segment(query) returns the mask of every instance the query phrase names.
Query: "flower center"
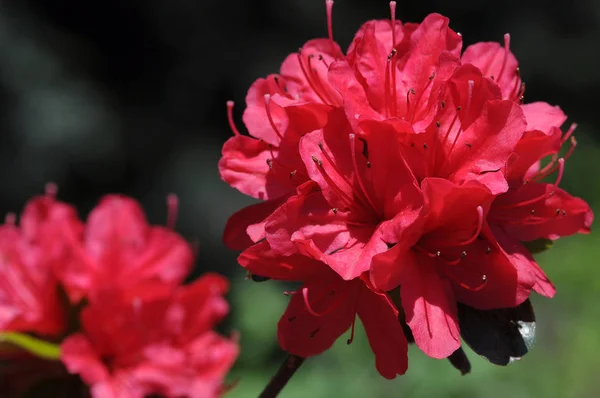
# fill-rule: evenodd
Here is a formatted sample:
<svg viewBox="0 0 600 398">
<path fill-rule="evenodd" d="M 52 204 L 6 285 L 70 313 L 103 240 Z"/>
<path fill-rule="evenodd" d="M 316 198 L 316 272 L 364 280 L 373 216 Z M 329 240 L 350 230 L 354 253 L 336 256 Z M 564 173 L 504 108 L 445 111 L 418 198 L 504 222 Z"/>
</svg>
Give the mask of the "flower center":
<svg viewBox="0 0 600 398">
<path fill-rule="evenodd" d="M 351 181 L 337 166 L 335 162 L 325 149 L 323 143 L 317 143 L 323 156 L 323 160 L 327 161 L 329 172 L 324 167 L 323 161 L 312 155 L 312 160 L 316 165 L 319 172 L 327 184 L 336 195 L 339 201 L 345 206 L 345 210 L 354 210 L 354 213 L 365 215 L 363 219 L 365 226 L 382 219 L 382 217 L 375 202 L 369 192 L 363 178 L 356 151 L 356 135 L 352 132 L 349 136 L 349 147 L 351 154 L 353 173 L 353 177 Z M 370 163 L 367 159 L 366 168 L 370 169 Z M 339 210 L 335 207 L 332 211 L 336 214 Z M 366 150 L 362 154 L 368 159 Z M 366 143 L 364 143 L 366 149 Z"/>
</svg>

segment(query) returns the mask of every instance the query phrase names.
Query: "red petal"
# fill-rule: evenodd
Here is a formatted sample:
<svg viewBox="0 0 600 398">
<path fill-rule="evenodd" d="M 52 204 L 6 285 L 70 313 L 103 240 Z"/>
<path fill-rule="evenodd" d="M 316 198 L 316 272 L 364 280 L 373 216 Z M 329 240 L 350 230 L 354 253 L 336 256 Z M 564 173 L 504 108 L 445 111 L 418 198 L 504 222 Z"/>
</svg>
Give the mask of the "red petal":
<svg viewBox="0 0 600 398">
<path fill-rule="evenodd" d="M 94 349 L 90 341 L 81 333 L 70 335 L 61 345 L 61 360 L 65 365 L 70 374 L 79 374 L 86 383 L 91 384 L 95 384 L 99 382 L 107 380 L 109 377 L 108 370 L 102 362 L 98 354 Z"/>
<path fill-rule="evenodd" d="M 320 271 L 326 270 L 326 265 L 313 259 L 302 255 L 296 254 L 289 256 L 282 256 L 274 252 L 265 240 L 252 246 L 242 252 L 238 258 L 238 263 L 252 273 L 261 276 L 277 280 L 298 281 L 306 280 L 316 273 Z"/>
<path fill-rule="evenodd" d="M 515 148 L 515 152 L 509 159 L 507 166 L 506 177 L 512 187 L 519 187 L 529 175 L 536 175 L 539 171 L 539 160 L 548 155 L 558 153 L 561 146 L 562 131 L 555 127 L 550 129 L 547 133 L 539 130 L 527 131 L 523 136 Z"/>
<path fill-rule="evenodd" d="M 2 260 L 2 278 L 0 282 L 0 330 L 33 332 L 46 336 L 55 336 L 64 332 L 65 326 L 65 319 L 62 308 L 62 304 L 58 296 L 58 286 L 52 271 L 52 260 L 47 252 L 32 244 L 29 239 L 22 236 L 15 225 L 0 225 L 0 256 Z M 53 239 L 59 238 L 53 235 Z"/>
<path fill-rule="evenodd" d="M 405 263 L 401 275 L 401 283 L 400 292 L 402 304 L 406 315 L 406 321 L 412 331 L 416 345 L 428 355 L 434 358 L 444 358 L 449 356 L 461 346 L 460 339 L 455 298 L 450 283 L 436 271 L 432 263 L 435 260 L 420 256 L 419 263 Z"/>
<path fill-rule="evenodd" d="M 521 106 L 527 122 L 527 131 L 538 130 L 548 134 L 551 132 L 553 127 L 559 127 L 566 121 L 567 117 L 559 106 L 551 106 L 550 104 L 543 102 L 532 102 L 534 103 L 525 104 Z"/>
<path fill-rule="evenodd" d="M 135 200 L 119 195 L 106 195 L 91 212 L 87 220 L 85 244 L 88 251 L 94 258 L 99 259 L 106 255 L 108 250 L 119 248 L 131 249 L 143 247 L 149 237 L 150 228 L 142 209 Z"/>
<path fill-rule="evenodd" d="M 461 60 L 465 64 L 472 64 L 479 68 L 485 77 L 493 77 L 500 87 L 502 91 L 502 99 L 512 99 L 515 95 L 515 88 L 519 83 L 519 77 L 517 73 L 518 61 L 512 52 L 506 52 L 503 46 L 495 42 L 480 42 L 466 48 Z M 502 69 L 506 56 L 506 62 L 503 72 Z M 498 77 L 502 70 L 502 76 Z"/>
<path fill-rule="evenodd" d="M 268 143 L 246 136 L 233 136 L 224 145 L 222 151 L 223 156 L 219 162 L 219 169 L 222 179 L 241 192 L 259 199 L 271 199 L 280 197 L 294 190 L 295 184 L 289 179 L 289 171 L 284 178 L 276 178 L 271 174 L 267 159 L 272 159 L 274 154 L 278 154 L 276 150 L 270 151 Z"/>
<path fill-rule="evenodd" d="M 365 287 L 361 291 L 358 300 L 357 312 L 365 329 L 371 348 L 375 354 L 376 362 L 376 368 L 382 376 L 388 379 L 394 379 L 397 375 L 401 375 L 405 373 L 408 367 L 408 359 L 407 355 L 408 345 L 401 326 L 398 320 L 397 311 L 385 297 L 372 292 Z"/>
<path fill-rule="evenodd" d="M 525 129 L 525 119 L 519 106 L 511 101 L 489 101 L 483 109 L 482 115 L 465 131 L 459 137 L 446 168 L 444 169 L 454 182 L 460 183 L 470 180 L 479 181 L 488 187 L 493 194 L 497 194 L 506 191 L 507 183 L 500 171 L 504 168 L 509 157 L 513 152 Z M 455 137 L 450 137 L 452 143 Z"/>
<path fill-rule="evenodd" d="M 348 201 L 342 201 L 342 195 L 353 199 L 354 183 L 354 169 L 350 145 L 349 134 L 352 130 L 341 110 L 332 114 L 328 123 L 324 129 L 315 131 L 304 136 L 301 140 L 299 149 L 310 179 L 318 183 L 330 207 L 344 208 L 348 206 Z M 361 163 L 362 168 L 366 170 L 366 161 Z M 324 177 L 323 172 L 329 177 L 329 181 Z M 317 164 L 314 159 L 322 163 Z M 341 190 L 343 194 L 339 195 Z"/>
<path fill-rule="evenodd" d="M 385 72 L 386 70 L 387 58 L 393 46 L 391 24 L 389 20 L 372 20 L 363 24 L 357 33 L 348 51 L 348 61 L 350 64 L 346 72 L 348 79 L 354 73 L 348 72 L 352 69 L 357 71 L 366 90 L 362 99 L 364 106 L 370 106 L 379 113 L 384 113 Z M 396 40 L 399 44 L 405 36 L 400 21 L 397 21 L 395 27 Z M 344 101 L 347 101 L 346 91 L 340 91 L 344 97 Z M 347 87 L 338 81 L 338 89 Z"/>
<path fill-rule="evenodd" d="M 482 206 L 485 213 L 493 197 L 481 184 L 473 183 L 459 186 L 447 180 L 439 178 L 426 178 L 422 183 L 422 188 L 425 195 L 426 205 L 428 211 L 424 227 L 425 235 L 420 241 L 423 246 L 431 248 L 433 252 L 437 251 L 439 245 L 446 247 L 456 246 L 471 238 L 478 228 L 479 220 L 477 207 Z"/>
<path fill-rule="evenodd" d="M 355 128 L 358 122 L 357 116 L 362 120 L 367 119 L 379 120 L 383 118 L 383 114 L 381 114 L 375 109 L 381 109 L 380 106 L 371 104 L 367 96 L 368 85 L 364 80 L 358 81 L 355 72 L 347 61 L 336 61 L 329 67 L 328 76 L 331 85 L 342 95 L 344 103 L 344 109 L 350 124 Z"/>
<path fill-rule="evenodd" d="M 401 242 L 390 249 L 373 257 L 372 264 L 369 273 L 371 283 L 378 289 L 382 291 L 391 291 L 400 285 L 402 279 L 401 275 L 406 264 L 417 262 L 414 252 L 408 247 Z"/>
<path fill-rule="evenodd" d="M 490 222 L 500 226 L 511 236 L 521 241 L 531 241 L 541 238 L 557 239 L 562 236 L 567 236 L 577 233 L 589 233 L 593 218 L 593 213 L 589 206 L 584 200 L 572 196 L 563 190 L 551 184 L 530 183 L 522 185 L 519 189 L 512 190 L 500 196 L 494 202 L 489 215 Z"/>
<path fill-rule="evenodd" d="M 412 173 L 405 161 L 402 153 L 405 137 L 401 134 L 389 123 L 372 121 L 365 121 L 359 125 L 364 130 L 369 152 L 374 155 L 369 157 L 370 165 L 370 172 L 373 188 L 374 198 L 383 211 L 382 218 L 388 220 L 400 214 L 408 218 L 416 218 L 422 207 L 423 201 L 422 194 Z"/>
<path fill-rule="evenodd" d="M 445 267 L 444 270 L 454 278 L 470 288 L 466 288 L 453 281 L 452 283 L 456 300 L 475 308 L 483 310 L 514 307 L 520 304 L 528 298 L 535 281 L 529 269 L 521 267 L 516 267 L 510 262 L 510 258 L 494 244 L 482 239 L 478 239 L 472 244 L 458 248 L 445 254 L 451 258 L 460 258 L 461 250 L 468 254 L 456 265 L 449 265 L 439 262 L 437 267 Z M 486 278 L 485 285 L 478 291 L 470 290 L 481 285 L 483 280 L 483 274 Z M 488 248 L 492 249 L 488 254 Z"/>
<path fill-rule="evenodd" d="M 339 59 L 344 59 L 343 54 L 337 44 L 332 45 L 331 41 L 327 39 L 315 39 L 307 42 L 300 51 L 301 53 L 302 66 L 300 63 L 299 58 L 297 53 L 291 54 L 286 58 L 281 67 L 281 74 L 285 79 L 287 88 L 290 95 L 293 99 L 297 95 L 298 101 L 324 103 L 332 105 L 338 105 L 342 102 L 338 93 L 330 87 L 327 77 L 327 66 Z M 319 61 L 319 55 L 323 59 Z M 312 58 L 309 65 L 309 57 Z"/>
<path fill-rule="evenodd" d="M 332 346 L 339 336 L 343 334 L 351 325 L 355 318 L 356 310 L 356 296 L 363 284 L 359 280 L 352 282 L 344 282 L 335 274 L 329 273 L 304 284 L 301 289 L 307 289 L 309 302 L 313 311 L 318 314 L 325 313 L 319 317 L 310 313 L 306 306 L 303 294 L 299 292 L 293 295 L 286 311 L 278 323 L 278 340 L 282 349 L 292 354 L 304 357 L 308 357 L 320 354 Z"/>
<path fill-rule="evenodd" d="M 462 40 L 460 36 L 449 28 L 449 19 L 438 14 L 430 14 L 423 21 L 404 44 L 408 47 L 406 53 L 402 54 L 402 44 L 398 58 L 398 66 L 401 78 L 397 78 L 397 96 L 398 116 L 410 115 L 410 120 L 416 124 L 416 131 L 422 130 L 431 123 L 438 108 L 438 97 L 442 84 L 452 73 L 459 64 L 460 51 L 462 46 Z M 416 93 L 413 101 L 409 104 L 405 97 L 411 88 Z"/>
<path fill-rule="evenodd" d="M 243 121 L 252 136 L 261 140 L 268 144 L 278 147 L 281 140 L 269 121 L 265 101 L 265 94 L 272 95 L 281 92 L 274 79 L 274 75 L 270 75 L 267 79 L 261 78 L 253 83 L 248 92 L 246 98 L 246 108 L 243 114 Z M 288 126 L 288 119 L 286 113 L 279 105 L 271 101 L 269 108 L 270 114 L 274 124 L 280 134 L 284 134 Z"/>
<path fill-rule="evenodd" d="M 487 102 L 493 100 L 502 100 L 500 89 L 497 84 L 489 79 L 483 77 L 480 71 L 472 65 L 463 65 L 454 72 L 448 82 L 451 93 L 452 101 L 453 106 L 460 106 L 464 109 L 457 111 L 461 124 L 461 129 L 466 130 L 482 113 Z M 455 112 L 450 112 L 453 118 Z"/>
<path fill-rule="evenodd" d="M 533 288 L 537 293 L 547 297 L 553 297 L 556 291 L 555 287 L 540 267 L 526 248 L 516 239 L 508 235 L 499 227 L 492 226 L 492 231 L 502 250 L 519 274 L 529 273 L 531 276 Z"/>
<path fill-rule="evenodd" d="M 224 243 L 232 250 L 244 250 L 256 242 L 264 237 L 264 229 L 265 219 L 287 200 L 287 196 L 255 204 L 246 207 L 235 213 L 229 218 L 225 227 L 223 238 Z M 253 234 L 252 239 L 246 229 L 251 226 L 255 226 L 253 230 L 263 230 Z"/>
</svg>

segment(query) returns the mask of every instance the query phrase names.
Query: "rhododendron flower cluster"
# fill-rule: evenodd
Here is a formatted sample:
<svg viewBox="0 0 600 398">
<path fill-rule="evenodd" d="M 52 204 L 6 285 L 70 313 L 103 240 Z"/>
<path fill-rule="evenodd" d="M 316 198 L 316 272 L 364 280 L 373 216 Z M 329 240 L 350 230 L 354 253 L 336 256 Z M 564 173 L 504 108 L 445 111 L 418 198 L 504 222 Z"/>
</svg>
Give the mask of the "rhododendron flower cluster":
<svg viewBox="0 0 600 398">
<path fill-rule="evenodd" d="M 450 28 L 448 18 L 432 13 L 420 23 L 402 23 L 395 19 L 396 2 L 390 2 L 391 20 L 371 20 L 361 26 L 345 55 L 332 37 L 331 1 L 327 1 L 329 38 L 312 40 L 284 60 L 280 72 L 257 80 L 248 91 L 243 119 L 249 135 L 242 135 L 233 122 L 232 102 L 227 103 L 229 120 L 234 135 L 224 145 L 219 166 L 222 179 L 241 192 L 262 201 L 231 216 L 223 238 L 230 248 L 242 251 L 238 260 L 255 280 L 301 281 L 277 327 L 280 346 L 293 355 L 306 358 L 323 352 L 350 328 L 348 343 L 352 342 L 357 314 L 363 323 L 380 375 L 391 379 L 407 371 L 407 341 L 414 342 L 427 356 L 448 359 L 464 373 L 470 368 L 461 346 L 461 336 L 474 350 L 495 363 L 506 364 L 525 354 L 507 339 L 519 339 L 529 346 L 534 318 L 528 299 L 532 291 L 551 298 L 556 290 L 528 249 L 532 244 L 590 231 L 593 215 L 588 204 L 558 187 L 575 145 L 574 126 L 562 131 L 566 116 L 560 108 L 543 102 L 526 103 L 519 68 L 507 34 L 502 45 L 493 42 L 477 43 L 463 50 L 462 37 Z"/>
<path fill-rule="evenodd" d="M 79 219 L 74 207 L 55 199 L 56 190 L 51 184 L 46 195 L 34 198 L 27 203 L 18 226 L 14 215 L 10 215 L 0 229 L 0 247 L 2 274 L 0 281 L 0 337 L 47 359 L 60 359 L 69 373 L 80 375 L 94 398 L 142 398 L 155 393 L 165 397 L 216 397 L 224 391 L 224 378 L 238 354 L 237 338 L 220 336 L 212 329 L 228 314 L 228 305 L 223 296 L 228 290 L 228 280 L 216 274 L 207 274 L 187 285 L 181 284 L 191 269 L 194 258 L 191 246 L 173 230 L 177 203 L 174 196 L 169 197 L 170 210 L 169 227 L 149 225 L 141 208 L 135 200 L 119 195 L 106 195 L 93 210 L 85 223 Z M 10 358 L 16 369 L 32 356 L 20 354 Z M 6 359 L 8 352 L 2 348 L 0 356 Z M 57 347 L 56 354 L 49 347 Z"/>
</svg>

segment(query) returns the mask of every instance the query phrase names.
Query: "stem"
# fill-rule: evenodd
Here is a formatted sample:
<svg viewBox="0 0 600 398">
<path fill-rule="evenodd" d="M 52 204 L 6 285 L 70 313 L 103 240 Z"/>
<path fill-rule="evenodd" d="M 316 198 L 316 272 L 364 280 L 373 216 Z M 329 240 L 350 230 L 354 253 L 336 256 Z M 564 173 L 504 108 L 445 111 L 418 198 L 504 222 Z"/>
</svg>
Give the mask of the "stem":
<svg viewBox="0 0 600 398">
<path fill-rule="evenodd" d="M 51 360 L 59 360 L 60 356 L 60 347 L 57 345 L 26 334 L 15 332 L 0 332 L 0 343 L 5 342 L 24 350 L 40 358 Z"/>
<path fill-rule="evenodd" d="M 287 383 L 306 359 L 295 355 L 289 354 L 275 375 L 259 396 L 259 398 L 272 398 L 277 396 L 285 386 Z"/>
</svg>

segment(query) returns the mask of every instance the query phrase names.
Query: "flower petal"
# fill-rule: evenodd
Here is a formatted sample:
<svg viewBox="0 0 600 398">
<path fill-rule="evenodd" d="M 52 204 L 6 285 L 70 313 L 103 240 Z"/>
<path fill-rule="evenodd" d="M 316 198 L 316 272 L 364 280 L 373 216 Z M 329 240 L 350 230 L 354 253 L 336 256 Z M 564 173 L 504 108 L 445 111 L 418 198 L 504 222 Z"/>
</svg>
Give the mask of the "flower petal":
<svg viewBox="0 0 600 398">
<path fill-rule="evenodd" d="M 462 304 L 458 305 L 458 314 L 462 336 L 469 346 L 477 353 L 496 365 L 507 365 L 519 359 L 531 349 L 534 343 L 536 326 L 534 313 L 530 302 L 527 300 L 515 308 L 507 308 L 483 311 L 474 309 Z"/>
<path fill-rule="evenodd" d="M 554 127 L 558 128 L 566 121 L 567 117 L 561 109 L 560 107 L 551 105 L 545 102 L 532 102 L 534 103 L 525 104 L 521 106 L 527 122 L 527 131 L 538 130 L 548 134 L 549 134 Z"/>
<path fill-rule="evenodd" d="M 258 199 L 266 200 L 280 197 L 292 191 L 295 187 L 288 177 L 284 178 L 274 178 L 266 160 L 272 161 L 273 155 L 278 153 L 276 149 L 271 150 L 266 142 L 246 136 L 233 136 L 225 143 L 222 150 L 222 157 L 219 162 L 219 170 L 222 179 L 233 187 L 243 193 Z"/>
<path fill-rule="evenodd" d="M 326 265 L 311 258 L 302 255 L 296 254 L 289 256 L 283 256 L 276 253 L 271 249 L 267 241 L 263 241 L 252 246 L 243 251 L 238 258 L 238 263 L 243 267 L 253 274 L 278 280 L 301 281 L 309 278 L 319 271 L 326 269 Z"/>
<path fill-rule="evenodd" d="M 244 250 L 256 242 L 264 237 L 264 226 L 266 218 L 289 198 L 285 196 L 280 198 L 263 202 L 248 206 L 233 214 L 228 220 L 226 224 L 223 236 L 224 243 L 232 250 Z M 246 230 L 253 225 L 252 235 Z"/>
<path fill-rule="evenodd" d="M 514 153 L 509 159 L 506 170 L 506 176 L 511 188 L 518 188 L 528 178 L 537 174 L 540 169 L 540 159 L 544 158 L 545 156 L 558 153 L 561 147 L 562 132 L 559 128 L 555 127 L 546 132 L 538 130 L 526 131 L 516 147 Z"/>
<path fill-rule="evenodd" d="M 507 51 L 498 42 L 479 42 L 466 48 L 461 59 L 464 64 L 472 64 L 479 68 L 484 76 L 493 78 L 502 89 L 502 99 L 513 99 L 519 87 L 518 62 L 511 50 Z"/>
<path fill-rule="evenodd" d="M 376 294 L 365 287 L 359 292 L 357 312 L 365 329 L 371 348 L 375 354 L 376 362 L 376 368 L 382 376 L 388 379 L 394 379 L 397 375 L 401 375 L 405 373 L 408 367 L 408 359 L 407 355 L 408 345 L 401 325 L 398 320 L 397 311 L 390 302 L 382 295 Z"/>
<path fill-rule="evenodd" d="M 359 124 L 365 134 L 364 138 L 369 150 L 370 174 L 373 187 L 374 198 L 383 211 L 382 218 L 388 220 L 400 214 L 413 219 L 417 217 L 423 205 L 423 196 L 412 173 L 404 159 L 402 149 L 405 144 L 405 137 L 401 134 L 389 123 L 372 121 L 365 121 Z"/>
<path fill-rule="evenodd" d="M 306 282 L 301 289 L 307 292 L 306 300 L 300 291 L 293 295 L 285 312 L 278 324 L 278 340 L 282 349 L 290 353 L 304 358 L 320 354 L 332 346 L 339 336 L 343 334 L 350 327 L 356 316 L 356 296 L 361 288 L 361 282 L 344 282 L 336 274 L 330 274 Z M 307 307 L 306 302 L 311 306 L 310 312 Z"/>
<path fill-rule="evenodd" d="M 511 101 L 488 101 L 484 107 L 481 116 L 472 123 L 458 138 L 444 172 L 456 183 L 461 183 L 470 180 L 479 181 L 488 187 L 493 194 L 503 193 L 508 188 L 506 181 L 501 172 L 504 168 L 509 157 L 513 152 L 523 134 L 526 125 L 524 116 L 519 106 Z"/>
<path fill-rule="evenodd" d="M 275 75 L 271 75 L 266 78 L 258 78 L 252 85 L 248 91 L 246 98 L 246 108 L 243 114 L 243 121 L 250 134 L 254 137 L 268 144 L 278 147 L 281 140 L 280 135 L 287 130 L 289 122 L 285 111 L 278 105 L 271 100 L 268 110 L 275 129 L 270 123 L 265 100 L 265 94 L 271 95 L 281 92 Z"/>
<path fill-rule="evenodd" d="M 446 272 L 462 284 L 451 281 L 457 302 L 463 303 L 478 309 L 491 309 L 517 306 L 528 298 L 535 283 L 535 279 L 529 267 L 516 267 L 505 253 L 494 244 L 482 239 L 478 239 L 471 244 L 460 248 L 451 253 L 446 254 L 453 258 L 460 258 L 461 250 L 467 255 L 456 266 L 449 266 L 441 263 L 439 267 L 446 267 Z M 485 275 L 485 282 L 482 281 Z"/>
<path fill-rule="evenodd" d="M 418 263 L 408 262 L 404 264 L 401 275 L 400 293 L 403 308 L 406 315 L 406 321 L 412 332 L 418 347 L 429 356 L 436 358 L 446 358 L 460 347 L 460 340 L 456 304 L 452 289 L 448 281 L 437 273 L 429 258 L 421 256 Z"/>
<path fill-rule="evenodd" d="M 550 298 L 555 295 L 556 289 L 543 270 L 539 266 L 525 246 L 516 239 L 507 234 L 501 227 L 496 226 L 492 226 L 493 233 L 505 255 L 519 273 L 530 273 L 533 283 L 533 288 L 537 293 Z"/>
<path fill-rule="evenodd" d="M 342 51 L 337 44 L 328 39 L 316 39 L 308 41 L 300 50 L 299 53 L 295 53 L 288 56 L 283 63 L 281 67 L 281 75 L 285 80 L 287 90 L 292 97 L 297 96 L 298 101 L 322 103 L 333 105 L 338 105 L 342 102 L 339 94 L 329 86 L 327 76 L 328 65 L 337 60 L 344 58 Z"/>
<path fill-rule="evenodd" d="M 498 197 L 493 203 L 489 217 L 491 222 L 500 226 L 509 235 L 521 241 L 531 241 L 541 238 L 557 239 L 562 236 L 567 236 L 577 233 L 589 233 L 594 216 L 592 210 L 584 200 L 573 196 L 552 184 L 531 183 L 522 185 L 519 189 L 512 190 Z"/>
</svg>

